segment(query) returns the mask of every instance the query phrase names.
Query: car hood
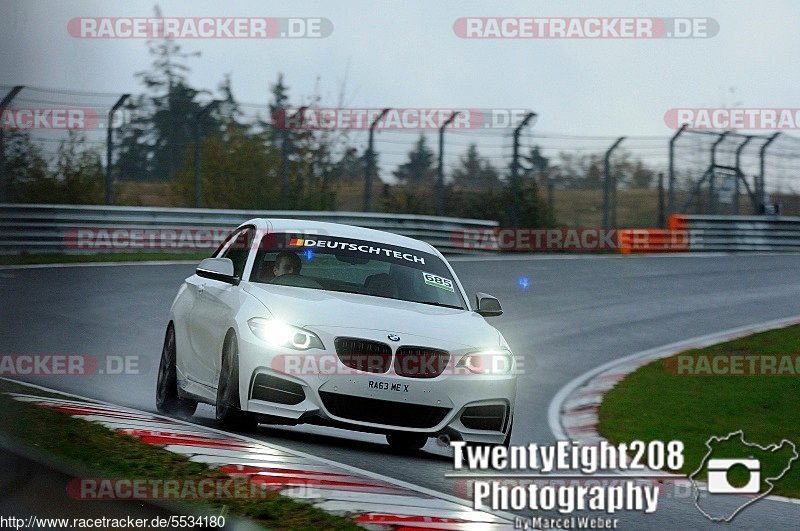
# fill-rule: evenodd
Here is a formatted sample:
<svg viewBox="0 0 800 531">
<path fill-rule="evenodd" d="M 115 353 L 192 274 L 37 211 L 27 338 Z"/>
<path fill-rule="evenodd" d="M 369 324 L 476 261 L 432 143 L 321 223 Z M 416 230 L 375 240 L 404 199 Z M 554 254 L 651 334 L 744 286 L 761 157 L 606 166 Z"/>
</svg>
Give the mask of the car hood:
<svg viewBox="0 0 800 531">
<path fill-rule="evenodd" d="M 293 325 L 336 332 L 330 329 L 347 329 L 378 330 L 390 333 L 406 334 L 433 339 L 467 347 L 492 347 L 501 345 L 499 332 L 485 321 L 483 317 L 473 312 L 372 296 L 287 286 L 248 284 L 244 289 L 267 307 L 272 316 Z"/>
</svg>

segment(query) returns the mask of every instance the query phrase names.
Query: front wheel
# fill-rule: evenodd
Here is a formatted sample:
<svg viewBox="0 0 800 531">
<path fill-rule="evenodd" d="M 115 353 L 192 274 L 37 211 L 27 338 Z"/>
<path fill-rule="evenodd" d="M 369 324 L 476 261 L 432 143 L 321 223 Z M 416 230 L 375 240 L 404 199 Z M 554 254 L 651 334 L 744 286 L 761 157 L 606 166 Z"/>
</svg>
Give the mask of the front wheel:
<svg viewBox="0 0 800 531">
<path fill-rule="evenodd" d="M 226 341 L 223 349 L 222 360 L 216 398 L 216 419 L 218 423 L 227 428 L 242 431 L 249 431 L 255 428 L 258 424 L 255 416 L 242 411 L 239 392 L 238 348 L 235 336 L 231 334 Z"/>
<path fill-rule="evenodd" d="M 156 404 L 158 411 L 167 414 L 177 414 L 185 416 L 192 416 L 196 410 L 197 402 L 193 400 L 180 397 L 178 393 L 177 384 L 176 351 L 175 331 L 171 322 L 167 329 L 162 352 L 157 379 Z"/>
</svg>

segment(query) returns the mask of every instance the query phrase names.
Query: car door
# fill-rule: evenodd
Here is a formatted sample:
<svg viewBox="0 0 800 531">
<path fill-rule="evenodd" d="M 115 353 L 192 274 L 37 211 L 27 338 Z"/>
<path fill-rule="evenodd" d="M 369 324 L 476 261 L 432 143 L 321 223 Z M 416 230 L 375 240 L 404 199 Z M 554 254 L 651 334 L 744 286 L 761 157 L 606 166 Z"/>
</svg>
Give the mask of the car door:
<svg viewBox="0 0 800 531">
<path fill-rule="evenodd" d="M 221 356 L 225 336 L 232 325 L 234 316 L 238 308 L 241 295 L 241 288 L 222 281 L 195 276 L 197 296 L 190 317 L 190 329 L 192 345 L 195 352 L 194 362 L 190 369 L 191 379 L 209 388 L 216 388 L 218 381 Z M 215 257 L 232 259 L 235 274 L 241 279 L 256 229 L 250 227 L 245 227 L 234 234 Z"/>
</svg>

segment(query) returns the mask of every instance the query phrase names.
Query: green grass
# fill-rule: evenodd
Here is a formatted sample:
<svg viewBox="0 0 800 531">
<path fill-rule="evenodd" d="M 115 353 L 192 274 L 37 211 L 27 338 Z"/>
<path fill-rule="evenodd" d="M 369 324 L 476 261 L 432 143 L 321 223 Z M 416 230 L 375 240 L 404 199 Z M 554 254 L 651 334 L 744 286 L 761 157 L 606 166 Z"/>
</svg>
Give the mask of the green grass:
<svg viewBox="0 0 800 531">
<path fill-rule="evenodd" d="M 96 477 L 141 479 L 219 479 L 227 476 L 203 464 L 190 461 L 185 457 L 142 442 L 132 437 L 112 431 L 101 425 L 72 417 L 62 413 L 12 399 L 5 393 L 12 392 L 52 396 L 27 387 L 0 380 L 0 434 L 7 439 L 49 455 L 68 466 L 89 471 Z M 348 519 L 331 515 L 308 504 L 303 504 L 273 492 L 268 492 L 263 499 L 249 500 L 243 499 L 214 500 L 186 502 L 187 506 L 224 511 L 250 518 L 271 529 L 360 529 Z"/>
<path fill-rule="evenodd" d="M 604 398 L 599 411 L 599 432 L 610 441 L 617 443 L 635 440 L 682 440 L 685 444 L 685 465 L 682 472 L 688 474 L 696 470 L 707 451 L 705 443 L 711 435 L 723 436 L 742 428 L 747 441 L 764 445 L 787 439 L 795 443 L 800 453 L 800 376 L 689 376 L 672 374 L 665 367 L 665 360 L 657 360 L 636 370 L 615 386 Z M 702 349 L 691 350 L 681 354 L 800 354 L 800 325 L 765 332 Z M 800 498 L 800 460 L 795 462 L 787 475 L 777 483 L 773 494 Z M 762 476 L 785 465 L 791 452 L 780 452 L 756 457 L 761 458 Z"/>
<path fill-rule="evenodd" d="M 51 253 L 31 254 L 0 255 L 0 265 L 49 264 L 72 263 L 107 262 L 150 261 L 178 260 L 199 261 L 211 255 L 210 250 L 200 252 L 183 252 L 179 253 L 151 252 L 110 253 L 78 254 Z"/>
</svg>

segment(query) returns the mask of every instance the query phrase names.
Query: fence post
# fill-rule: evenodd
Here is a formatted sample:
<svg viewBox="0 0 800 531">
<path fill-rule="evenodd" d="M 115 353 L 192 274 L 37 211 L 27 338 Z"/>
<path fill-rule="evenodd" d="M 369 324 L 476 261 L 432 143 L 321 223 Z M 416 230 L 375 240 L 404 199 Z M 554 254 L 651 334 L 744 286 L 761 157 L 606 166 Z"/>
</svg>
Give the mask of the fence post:
<svg viewBox="0 0 800 531">
<path fill-rule="evenodd" d="M 668 180 L 668 193 L 667 210 L 670 215 L 675 213 L 675 182 L 674 159 L 674 152 L 675 144 L 678 138 L 687 128 L 689 124 L 683 124 L 680 128 L 670 140 L 669 145 L 669 157 Z"/>
<path fill-rule="evenodd" d="M 194 162 L 195 198 L 195 207 L 200 209 L 203 205 L 202 168 L 202 150 L 203 128 L 203 121 L 208 116 L 212 109 L 216 107 L 220 102 L 220 100 L 212 100 L 195 115 Z"/>
<path fill-rule="evenodd" d="M 439 129 L 439 150 L 437 176 L 436 191 L 436 215 L 443 216 L 444 204 L 444 170 L 443 166 L 444 160 L 444 130 L 456 117 L 459 113 L 459 111 L 454 111 L 451 115 L 442 125 Z"/>
<path fill-rule="evenodd" d="M 747 136 L 745 140 L 737 148 L 735 155 L 735 186 L 733 208 L 733 214 L 738 216 L 740 208 L 739 204 L 740 188 L 740 179 L 745 179 L 743 172 L 741 171 L 740 164 L 741 154 L 746 146 L 753 138 L 752 136 Z"/>
<path fill-rule="evenodd" d="M 625 138 L 626 137 L 619 137 L 606 151 L 604 157 L 604 170 L 603 193 L 603 228 L 610 228 L 611 224 L 610 213 L 611 213 L 612 185 L 615 193 L 616 185 L 616 178 L 612 181 L 610 165 L 610 157 L 612 153 Z"/>
<path fill-rule="evenodd" d="M 756 196 L 758 203 L 756 212 L 759 214 L 764 214 L 765 210 L 764 206 L 765 200 L 765 153 L 768 146 L 777 139 L 781 132 L 776 132 L 763 144 L 760 150 L 759 171 L 758 181 L 756 185 Z"/>
<path fill-rule="evenodd" d="M 284 110 L 283 115 L 284 117 L 282 133 L 281 153 L 282 157 L 281 172 L 281 182 L 280 197 L 282 209 L 287 209 L 289 184 L 289 169 L 290 163 L 289 159 L 290 151 L 290 128 L 295 119 L 299 118 L 299 124 L 302 128 L 303 120 L 303 115 L 307 107 L 303 106 L 296 111 L 291 118 L 287 119 Z"/>
<path fill-rule="evenodd" d="M 371 209 L 372 189 L 372 181 L 375 170 L 374 149 L 374 131 L 378 123 L 391 109 L 385 107 L 381 112 L 372 122 L 369 129 L 368 146 L 366 154 L 366 160 L 363 205 L 363 211 L 368 213 Z"/>
<path fill-rule="evenodd" d="M 0 203 L 7 202 L 7 190 L 10 183 L 10 180 L 6 174 L 4 134 L 4 130 L 2 126 L 0 126 Z M 2 119 L 2 115 L 6 108 L 21 90 L 23 90 L 24 86 L 15 86 L 0 102 L 0 119 Z"/>
<path fill-rule="evenodd" d="M 732 131 L 726 131 L 721 133 L 717 141 L 716 140 L 712 146 L 711 155 L 711 163 L 709 169 L 709 192 L 708 201 L 710 214 L 716 214 L 716 207 L 717 203 L 715 182 L 716 178 L 715 169 L 716 171 L 717 150 L 718 146 L 724 141 L 731 132 Z"/>
<path fill-rule="evenodd" d="M 112 107 L 108 113 L 107 132 L 107 155 L 106 164 L 105 187 L 105 205 L 111 205 L 113 201 L 113 176 L 112 172 L 113 168 L 113 120 L 115 112 L 124 104 L 126 100 L 130 98 L 130 94 L 123 94 Z"/>
<path fill-rule="evenodd" d="M 513 133 L 513 155 L 511 167 L 511 178 L 510 180 L 512 200 L 512 211 L 511 220 L 512 226 L 516 227 L 519 222 L 519 180 L 518 176 L 519 166 L 519 138 L 521 131 L 531 119 L 538 115 L 533 112 L 529 112 L 515 129 Z"/>
</svg>

